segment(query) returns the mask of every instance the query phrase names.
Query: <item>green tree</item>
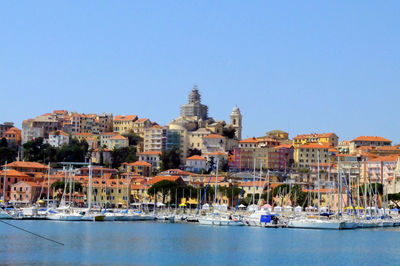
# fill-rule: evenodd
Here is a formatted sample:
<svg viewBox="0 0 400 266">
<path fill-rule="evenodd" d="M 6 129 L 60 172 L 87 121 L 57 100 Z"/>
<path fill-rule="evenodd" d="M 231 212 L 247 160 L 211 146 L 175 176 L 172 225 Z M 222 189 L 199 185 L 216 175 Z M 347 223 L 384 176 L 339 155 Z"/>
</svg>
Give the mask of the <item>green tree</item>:
<svg viewBox="0 0 400 266">
<path fill-rule="evenodd" d="M 194 149 L 190 149 L 188 150 L 188 154 L 189 158 L 191 156 L 197 155 L 201 156 L 202 153 L 201 150 L 199 150 L 195 148 Z"/>
<path fill-rule="evenodd" d="M 236 129 L 235 129 L 232 127 L 226 127 L 228 128 L 223 128 L 222 135 L 223 136 L 229 139 L 234 139 L 235 137 Z"/>
<path fill-rule="evenodd" d="M 43 138 L 40 137 L 33 140 L 29 141 L 24 144 L 23 143 L 24 159 L 27 161 L 45 163 L 56 160 L 57 149 L 48 144 L 43 142 Z"/>
<path fill-rule="evenodd" d="M 129 146 L 135 146 L 139 144 L 139 143 L 143 141 L 143 139 L 139 136 L 136 134 L 135 134 L 132 130 L 127 133 L 122 134 L 122 136 L 126 137 L 127 139 L 128 137 Z"/>
<path fill-rule="evenodd" d="M 176 190 L 176 189 L 180 187 L 179 184 L 173 181 L 167 180 L 162 180 L 152 185 L 148 190 L 149 195 L 153 196 L 158 194 L 161 193 L 162 197 L 162 203 L 165 203 L 165 199 L 168 194 L 171 193 L 171 198 L 174 199 L 174 197 L 172 197 L 172 194 L 174 194 Z"/>
<path fill-rule="evenodd" d="M 6 139 L 7 138 L 2 138 L 0 141 L 0 148 L 4 147 L 8 147 L 8 143 Z"/>
<path fill-rule="evenodd" d="M 161 169 L 164 170 L 179 168 L 180 164 L 181 164 L 180 157 L 180 152 L 178 148 L 174 147 L 170 150 L 162 153 L 161 158 L 162 163 L 161 164 Z"/>
<path fill-rule="evenodd" d="M 58 149 L 56 157 L 57 161 L 60 162 L 64 161 L 65 162 L 82 162 L 86 161 L 88 153 L 89 148 L 88 144 L 85 140 L 79 141 L 75 139 L 72 139 L 69 144 L 65 145 L 64 145 Z"/>
<path fill-rule="evenodd" d="M 113 148 L 115 149 L 111 152 L 112 163 L 112 167 L 114 168 L 118 168 L 124 162 L 128 162 L 128 163 L 137 161 L 136 152 L 136 148 L 132 146 L 128 146 L 130 147 L 117 148 Z"/>
<path fill-rule="evenodd" d="M 57 190 L 61 189 L 63 192 L 65 185 L 65 181 L 56 181 L 51 185 L 51 189 Z M 83 187 L 82 188 L 82 184 L 79 182 L 74 182 L 72 186 L 72 191 L 77 191 L 81 192 Z M 68 182 L 66 189 L 66 193 L 69 193 L 69 188 L 70 190 L 69 184 Z"/>
<path fill-rule="evenodd" d="M 380 183 L 370 183 L 372 184 L 367 184 L 367 195 L 370 195 L 370 191 L 373 194 L 377 194 L 382 195 L 383 193 L 383 185 Z M 359 186 L 359 192 L 361 196 L 363 196 L 365 191 L 365 184 Z M 376 190 L 375 191 L 375 186 L 378 189 Z M 377 191 L 378 193 L 375 192 Z"/>
<path fill-rule="evenodd" d="M 10 163 L 10 162 L 14 161 L 17 156 L 17 147 L 14 145 L 8 147 L 8 144 L 5 138 L 3 138 L 0 142 L 0 165 L 2 165 L 6 162 Z"/>
</svg>

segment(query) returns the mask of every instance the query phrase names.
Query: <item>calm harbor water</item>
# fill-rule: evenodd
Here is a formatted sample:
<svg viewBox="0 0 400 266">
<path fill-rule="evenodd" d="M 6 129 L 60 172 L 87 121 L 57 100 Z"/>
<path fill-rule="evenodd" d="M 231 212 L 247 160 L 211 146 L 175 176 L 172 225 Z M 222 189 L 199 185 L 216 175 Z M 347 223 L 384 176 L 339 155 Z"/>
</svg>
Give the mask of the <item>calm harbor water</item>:
<svg viewBox="0 0 400 266">
<path fill-rule="evenodd" d="M 267 264 L 302 265 L 306 264 L 333 265 L 380 265 L 385 264 L 400 265 L 400 230 L 396 228 L 364 230 L 338 231 L 305 230 L 293 229 L 271 229 L 247 227 L 213 227 L 188 224 L 175 224 L 140 222 L 105 222 L 101 223 L 87 222 L 26 221 L 8 221 L 11 223 L 50 237 L 65 244 L 65 246 L 59 246 L 30 235 L 0 223 L 0 264 L 98 264 L 221 264 Z"/>
</svg>

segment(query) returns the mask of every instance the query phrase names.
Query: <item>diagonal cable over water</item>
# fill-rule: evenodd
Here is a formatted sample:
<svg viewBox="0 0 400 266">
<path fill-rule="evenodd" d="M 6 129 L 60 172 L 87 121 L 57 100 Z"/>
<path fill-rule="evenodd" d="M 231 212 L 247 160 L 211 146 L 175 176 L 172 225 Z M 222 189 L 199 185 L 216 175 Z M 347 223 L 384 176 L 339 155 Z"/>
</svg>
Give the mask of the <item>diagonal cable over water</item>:
<svg viewBox="0 0 400 266">
<path fill-rule="evenodd" d="M 35 236 L 51 242 L 55 243 L 59 245 L 64 246 L 64 244 L 55 240 L 53 240 L 49 238 L 45 237 L 35 233 L 22 228 L 7 222 L 0 220 L 0 222 L 15 228 L 17 229 L 33 235 Z"/>
</svg>

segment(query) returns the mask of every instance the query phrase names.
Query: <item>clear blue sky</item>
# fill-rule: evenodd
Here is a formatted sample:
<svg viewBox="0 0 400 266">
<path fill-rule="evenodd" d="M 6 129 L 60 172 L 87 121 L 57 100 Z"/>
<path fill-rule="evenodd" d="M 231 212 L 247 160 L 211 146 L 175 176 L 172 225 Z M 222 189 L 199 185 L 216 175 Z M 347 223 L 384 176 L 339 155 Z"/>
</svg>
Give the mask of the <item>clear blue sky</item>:
<svg viewBox="0 0 400 266">
<path fill-rule="evenodd" d="M 0 5 L 0 121 L 14 121 L 19 127 L 22 120 L 57 109 L 84 112 L 111 112 L 115 114 L 136 114 L 164 125 L 179 115 L 179 106 L 187 101 L 187 96 L 194 83 L 198 84 L 204 103 L 208 105 L 210 116 L 226 120 L 235 104 L 239 105 L 244 117 L 244 137 L 259 136 L 272 129 L 286 130 L 293 136 L 300 133 L 321 132 L 335 132 L 342 139 L 351 139 L 361 135 L 380 135 L 400 143 L 399 103 L 400 97 L 400 1 L 180 1 L 3 1 Z"/>
</svg>

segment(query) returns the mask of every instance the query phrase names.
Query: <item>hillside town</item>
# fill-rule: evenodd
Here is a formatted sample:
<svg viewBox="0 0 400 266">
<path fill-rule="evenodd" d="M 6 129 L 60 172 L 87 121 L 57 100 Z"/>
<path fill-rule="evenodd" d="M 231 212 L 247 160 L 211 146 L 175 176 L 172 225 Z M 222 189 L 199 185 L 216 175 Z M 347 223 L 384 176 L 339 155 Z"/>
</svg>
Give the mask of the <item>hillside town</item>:
<svg viewBox="0 0 400 266">
<path fill-rule="evenodd" d="M 242 139 L 243 117 L 238 106 L 234 106 L 230 114 L 230 121 L 219 120 L 208 115 L 208 107 L 202 103 L 199 89 L 195 85 L 188 97 L 188 103 L 182 105 L 179 116 L 166 125 L 161 125 L 149 118 L 143 118 L 136 114 L 85 114 L 63 110 L 58 110 L 24 120 L 20 129 L 10 122 L 0 124 L 0 157 L 2 166 L 0 194 L 4 203 L 16 205 L 31 205 L 46 203 L 46 199 L 59 203 L 66 199 L 75 206 L 87 206 L 89 196 L 94 204 L 100 207 L 125 208 L 134 203 L 159 202 L 185 206 L 196 206 L 200 204 L 202 191 L 209 186 L 219 186 L 218 192 L 207 196 L 203 202 L 214 203 L 232 208 L 240 202 L 243 206 L 258 204 L 307 207 L 315 205 L 317 191 L 323 205 L 337 211 L 341 199 L 349 205 L 349 194 L 344 188 L 338 193 L 337 185 L 342 174 L 349 183 L 347 187 L 353 192 L 364 184 L 379 184 L 385 188 L 376 202 L 381 208 L 385 195 L 390 195 L 390 204 L 396 206 L 396 196 L 400 191 L 399 181 L 400 173 L 400 145 L 393 145 L 392 141 L 380 136 L 356 136 L 350 140 L 341 140 L 334 132 L 306 133 L 289 138 L 289 133 L 281 130 L 270 130 L 263 136 Z M 297 199 L 282 191 L 287 186 L 298 189 Z M 89 194 L 89 167 L 92 172 L 92 190 Z"/>
</svg>

